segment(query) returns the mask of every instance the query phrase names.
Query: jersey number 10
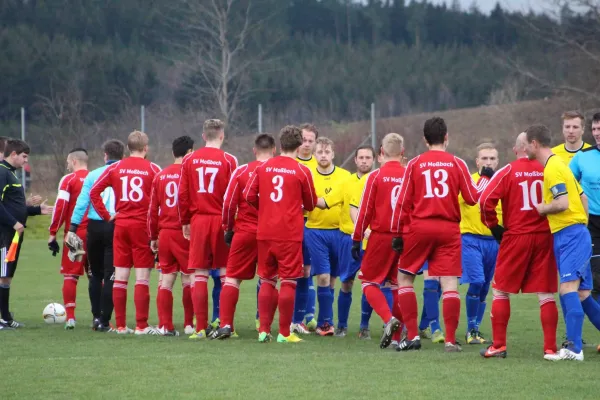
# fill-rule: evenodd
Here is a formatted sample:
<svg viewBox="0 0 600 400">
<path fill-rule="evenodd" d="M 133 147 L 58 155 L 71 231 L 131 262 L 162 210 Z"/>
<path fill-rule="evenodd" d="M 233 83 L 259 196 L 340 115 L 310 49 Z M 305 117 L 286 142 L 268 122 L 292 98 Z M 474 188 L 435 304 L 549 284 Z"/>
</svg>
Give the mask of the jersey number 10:
<svg viewBox="0 0 600 400">
<path fill-rule="evenodd" d="M 518 184 L 522 187 L 523 202 L 522 211 L 528 211 L 533 210 L 533 207 L 537 207 L 540 203 L 542 189 L 543 183 L 541 180 L 534 180 L 530 186 L 528 181 L 524 181 Z"/>
</svg>

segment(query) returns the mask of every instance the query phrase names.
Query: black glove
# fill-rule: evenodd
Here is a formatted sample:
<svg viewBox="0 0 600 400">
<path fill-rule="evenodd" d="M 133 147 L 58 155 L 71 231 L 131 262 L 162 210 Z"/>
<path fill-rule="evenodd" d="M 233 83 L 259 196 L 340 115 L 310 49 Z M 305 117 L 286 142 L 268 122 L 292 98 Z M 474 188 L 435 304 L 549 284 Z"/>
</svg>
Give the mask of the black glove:
<svg viewBox="0 0 600 400">
<path fill-rule="evenodd" d="M 351 254 L 354 260 L 358 261 L 360 258 L 361 242 L 359 241 L 353 241 L 352 247 L 351 250 Z"/>
<path fill-rule="evenodd" d="M 480 175 L 483 176 L 484 176 L 490 179 L 492 178 L 494 174 L 494 170 L 492 168 L 488 167 L 483 167 L 481 170 Z"/>
<path fill-rule="evenodd" d="M 225 231 L 224 236 L 224 240 L 227 246 L 230 247 L 231 245 L 234 234 L 234 232 L 232 231 Z"/>
<path fill-rule="evenodd" d="M 69 228 L 69 232 L 71 232 L 76 233 L 78 229 L 78 225 L 73 223 L 71 223 Z"/>
<path fill-rule="evenodd" d="M 48 243 L 48 248 L 52 253 L 52 254 L 55 258 L 56 256 L 60 251 L 60 247 L 55 238 L 53 241 Z"/>
<path fill-rule="evenodd" d="M 490 228 L 492 234 L 498 243 L 500 244 L 502 240 L 505 230 L 502 225 L 497 225 L 497 226 Z"/>
<path fill-rule="evenodd" d="M 401 237 L 395 237 L 392 239 L 392 243 L 391 245 L 393 250 L 399 254 L 402 254 L 404 245 L 403 240 L 404 239 L 400 236 Z"/>
</svg>

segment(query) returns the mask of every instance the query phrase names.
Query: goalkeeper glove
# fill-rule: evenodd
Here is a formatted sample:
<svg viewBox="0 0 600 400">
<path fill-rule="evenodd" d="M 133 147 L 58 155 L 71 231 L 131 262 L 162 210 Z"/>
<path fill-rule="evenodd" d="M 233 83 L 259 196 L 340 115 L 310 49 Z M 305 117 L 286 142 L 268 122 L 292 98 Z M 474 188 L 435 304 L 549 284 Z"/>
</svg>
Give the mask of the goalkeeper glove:
<svg viewBox="0 0 600 400">
<path fill-rule="evenodd" d="M 391 246 L 393 250 L 399 254 L 402 254 L 404 246 L 403 239 L 401 236 L 400 237 L 396 237 L 392 239 L 392 241 Z"/>
<path fill-rule="evenodd" d="M 484 176 L 490 179 L 492 178 L 494 174 L 494 170 L 492 168 L 488 167 L 483 167 L 481 170 L 480 175 L 483 176 Z"/>
<path fill-rule="evenodd" d="M 358 261 L 360 258 L 361 242 L 359 241 L 353 241 L 352 247 L 351 250 L 351 254 L 354 260 Z"/>
<path fill-rule="evenodd" d="M 83 249 L 83 241 L 76 234 L 72 232 L 68 232 L 65 240 L 65 244 L 69 250 L 68 257 L 72 262 L 76 262 L 81 261 L 83 257 L 86 253 Z"/>
<path fill-rule="evenodd" d="M 231 245 L 234 234 L 234 232 L 232 231 L 225 231 L 224 236 L 224 240 L 227 246 L 230 247 Z"/>
<path fill-rule="evenodd" d="M 497 225 L 497 226 L 490 228 L 492 234 L 498 243 L 500 244 L 502 240 L 505 230 L 502 225 Z"/>
<path fill-rule="evenodd" d="M 52 254 L 55 258 L 56 256 L 60 251 L 60 247 L 55 238 L 53 241 L 48 243 L 48 248 L 52 253 Z"/>
</svg>

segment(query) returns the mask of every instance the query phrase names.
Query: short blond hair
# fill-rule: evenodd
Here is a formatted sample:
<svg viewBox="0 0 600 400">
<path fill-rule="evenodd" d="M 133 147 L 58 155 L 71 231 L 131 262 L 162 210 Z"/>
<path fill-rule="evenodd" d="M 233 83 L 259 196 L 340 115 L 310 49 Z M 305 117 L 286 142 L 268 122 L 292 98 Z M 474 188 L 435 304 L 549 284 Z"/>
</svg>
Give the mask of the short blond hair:
<svg viewBox="0 0 600 400">
<path fill-rule="evenodd" d="M 225 126 L 224 122 L 218 119 L 209 119 L 204 122 L 203 127 L 203 133 L 206 140 L 213 140 L 218 138 L 219 134 L 223 131 Z"/>
<path fill-rule="evenodd" d="M 581 120 L 582 125 L 584 124 L 585 118 L 583 114 L 581 112 L 577 111 L 565 111 L 561 116 L 562 120 L 568 120 L 578 118 Z"/>
<path fill-rule="evenodd" d="M 311 132 L 315 134 L 315 138 L 316 140 L 319 136 L 319 133 L 317 127 L 313 124 L 309 123 L 305 123 L 300 126 L 301 131 L 302 130 L 305 130 Z"/>
<path fill-rule="evenodd" d="M 70 153 L 69 152 L 68 158 L 72 159 L 73 160 L 77 160 L 80 164 L 84 164 L 87 165 L 88 163 L 88 155 L 85 151 L 81 150 L 77 150 Z"/>
<path fill-rule="evenodd" d="M 137 130 L 130 133 L 128 137 L 127 146 L 130 152 L 135 152 L 133 151 L 139 152 L 143 151 L 145 146 L 147 146 L 149 142 L 148 135 L 143 132 Z"/>
<path fill-rule="evenodd" d="M 479 154 L 481 150 L 496 150 L 497 152 L 497 148 L 495 144 L 491 142 L 484 142 L 477 146 L 476 151 L 476 157 L 479 157 Z"/>
<path fill-rule="evenodd" d="M 392 157 L 397 157 L 402 155 L 404 151 L 404 140 L 402 136 L 396 133 L 389 133 L 384 136 L 382 143 L 382 150 L 385 156 Z"/>
<path fill-rule="evenodd" d="M 315 147 L 318 145 L 320 145 L 324 147 L 328 147 L 327 146 L 331 147 L 331 150 L 334 151 L 334 142 L 330 139 L 326 137 L 320 137 L 316 139 L 315 143 Z"/>
</svg>

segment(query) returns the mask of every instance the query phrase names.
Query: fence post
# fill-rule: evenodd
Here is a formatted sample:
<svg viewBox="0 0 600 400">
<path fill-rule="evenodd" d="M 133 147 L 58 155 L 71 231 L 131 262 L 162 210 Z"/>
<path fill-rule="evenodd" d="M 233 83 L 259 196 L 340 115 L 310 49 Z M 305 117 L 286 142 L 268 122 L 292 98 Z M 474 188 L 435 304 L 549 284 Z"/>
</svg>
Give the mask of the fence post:
<svg viewBox="0 0 600 400">
<path fill-rule="evenodd" d="M 21 140 L 25 142 L 25 108 L 21 106 Z M 25 168 L 24 166 L 21 170 L 22 184 L 24 192 L 26 192 L 27 188 L 27 180 Z"/>
<path fill-rule="evenodd" d="M 377 154 L 380 152 L 377 150 L 376 141 L 377 143 L 376 134 L 376 130 L 375 109 L 375 103 L 371 103 L 371 145 Z M 376 168 L 377 164 L 377 159 L 375 159 L 374 161 L 374 165 Z"/>
<path fill-rule="evenodd" d="M 259 104 L 258 107 L 258 131 L 260 134 L 263 133 L 262 108 L 262 104 Z"/>
<path fill-rule="evenodd" d="M 140 115 L 141 125 L 141 131 L 145 133 L 145 106 L 143 105 L 141 105 Z"/>
</svg>

